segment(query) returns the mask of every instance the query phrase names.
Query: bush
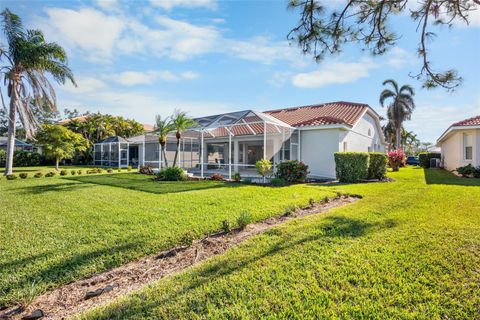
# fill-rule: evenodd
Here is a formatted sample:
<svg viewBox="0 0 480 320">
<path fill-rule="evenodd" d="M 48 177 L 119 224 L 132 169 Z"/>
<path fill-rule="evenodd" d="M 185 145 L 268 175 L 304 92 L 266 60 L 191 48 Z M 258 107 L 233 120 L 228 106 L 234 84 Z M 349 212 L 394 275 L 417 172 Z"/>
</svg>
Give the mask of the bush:
<svg viewBox="0 0 480 320">
<path fill-rule="evenodd" d="M 149 165 L 141 165 L 139 169 L 139 173 L 143 174 L 152 175 L 153 175 L 153 167 Z"/>
<path fill-rule="evenodd" d="M 187 180 L 187 176 L 181 167 L 166 167 L 161 170 L 157 175 L 157 179 L 161 181 L 183 181 Z"/>
<path fill-rule="evenodd" d="M 37 172 L 36 174 L 35 172 L 34 178 L 39 178 L 43 177 L 43 174 L 41 172 Z"/>
<path fill-rule="evenodd" d="M 13 163 L 14 166 L 19 167 L 34 166 L 38 166 L 42 164 L 42 159 L 41 155 L 35 152 L 30 151 L 26 151 L 18 150 L 14 152 Z"/>
<path fill-rule="evenodd" d="M 396 149 L 398 150 L 393 150 L 388 153 L 389 165 L 393 170 L 394 171 L 398 171 L 401 166 L 405 166 L 406 160 L 406 156 L 403 150 L 401 149 Z"/>
<path fill-rule="evenodd" d="M 76 170 L 72 170 L 70 171 L 71 175 L 76 175 L 77 171 Z"/>
<path fill-rule="evenodd" d="M 80 175 L 83 173 L 82 170 L 77 170 L 77 174 Z"/>
<path fill-rule="evenodd" d="M 307 178 L 308 172 L 308 166 L 302 162 L 295 160 L 291 160 L 289 161 L 281 162 L 277 167 L 276 177 L 281 178 L 287 182 L 305 182 Z"/>
<path fill-rule="evenodd" d="M 289 216 L 293 214 L 297 209 L 298 208 L 294 205 L 291 205 L 289 206 L 285 209 L 284 214 L 285 216 Z"/>
<path fill-rule="evenodd" d="M 28 173 L 20 173 L 19 176 L 21 179 L 26 179 L 28 177 Z"/>
<path fill-rule="evenodd" d="M 260 174 L 264 179 L 265 182 L 265 176 L 270 172 L 272 168 L 272 164 L 270 160 L 264 159 L 257 161 L 255 165 L 258 174 Z"/>
<path fill-rule="evenodd" d="M 236 182 L 240 182 L 241 180 L 241 176 L 239 172 L 237 172 L 233 174 L 232 179 Z"/>
<path fill-rule="evenodd" d="M 336 167 L 336 173 L 337 179 L 341 182 L 352 183 L 368 177 L 369 159 L 369 154 L 365 152 L 336 152 L 334 155 Z"/>
<path fill-rule="evenodd" d="M 49 172 L 45 174 L 45 177 L 52 177 L 56 175 L 56 173 L 54 172 Z"/>
<path fill-rule="evenodd" d="M 240 229 L 244 229 L 248 224 L 252 222 L 252 218 L 251 214 L 247 211 L 242 211 L 238 217 L 237 218 L 237 224 Z"/>
<path fill-rule="evenodd" d="M 107 168 L 107 173 L 113 173 L 113 169 L 109 168 L 108 170 Z M 152 171 L 152 173 L 153 173 L 153 172 Z"/>
<path fill-rule="evenodd" d="M 18 178 L 15 174 L 9 174 L 11 175 L 7 175 L 6 178 L 8 180 L 14 180 Z"/>
<path fill-rule="evenodd" d="M 230 221 L 226 220 L 223 220 L 222 222 L 222 226 L 221 230 L 222 229 L 224 233 L 227 233 L 231 231 L 231 225 Z"/>
<path fill-rule="evenodd" d="M 218 181 L 222 181 L 224 180 L 223 175 L 218 173 L 215 173 L 211 175 L 210 178 L 211 180 Z"/>
<path fill-rule="evenodd" d="M 460 167 L 456 169 L 457 172 L 464 177 L 469 177 L 480 178 L 480 166 L 476 167 L 477 168 L 474 167 L 470 164 L 468 164 L 468 165 Z"/>
<path fill-rule="evenodd" d="M 128 172 L 132 171 L 132 166 L 128 165 L 130 166 L 127 166 L 127 170 Z"/>
<path fill-rule="evenodd" d="M 97 172 L 97 170 L 95 169 L 89 169 L 91 170 L 87 170 L 86 173 L 87 174 L 96 174 Z"/>
<path fill-rule="evenodd" d="M 284 186 L 288 183 L 282 178 L 276 177 L 270 180 L 270 184 L 275 187 L 279 187 Z"/>
<path fill-rule="evenodd" d="M 441 159 L 441 155 L 440 153 L 430 152 L 422 152 L 418 154 L 419 158 L 419 163 L 421 167 L 426 168 L 430 168 L 430 159 L 434 158 L 439 159 Z"/>
<path fill-rule="evenodd" d="M 66 170 L 61 170 L 60 173 L 61 176 L 65 176 L 68 175 L 68 171 Z"/>
<path fill-rule="evenodd" d="M 5 166 L 6 162 L 6 150 L 2 149 L 0 149 L 0 166 L 3 167 Z"/>
<path fill-rule="evenodd" d="M 385 178 L 386 177 L 388 158 L 386 154 L 379 152 L 372 152 L 370 153 L 369 154 L 370 158 L 369 159 L 368 178 L 371 179 L 377 179 L 381 180 Z"/>
<path fill-rule="evenodd" d="M 101 168 L 97 168 L 95 169 L 97 174 L 98 173 L 100 173 L 98 174 L 103 173 L 104 170 Z"/>
</svg>

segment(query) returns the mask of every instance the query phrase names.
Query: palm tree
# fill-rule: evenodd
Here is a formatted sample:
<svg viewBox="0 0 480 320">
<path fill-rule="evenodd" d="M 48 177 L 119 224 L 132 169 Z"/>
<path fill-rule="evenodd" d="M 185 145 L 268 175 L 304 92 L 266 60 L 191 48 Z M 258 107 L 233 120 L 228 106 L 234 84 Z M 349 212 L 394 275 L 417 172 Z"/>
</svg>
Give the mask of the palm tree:
<svg viewBox="0 0 480 320">
<path fill-rule="evenodd" d="M 159 136 L 159 142 L 161 150 L 161 154 L 164 160 L 165 166 L 168 167 L 168 163 L 167 160 L 165 147 L 167 139 L 167 135 L 174 130 L 171 120 L 167 117 L 163 119 L 160 115 L 156 115 L 155 120 L 155 130 Z"/>
<path fill-rule="evenodd" d="M 393 90 L 385 89 L 381 92 L 379 101 L 383 108 L 386 100 L 392 100 L 387 110 L 387 116 L 394 126 L 396 133 L 396 137 L 395 141 L 397 150 L 401 147 L 401 135 L 402 125 L 405 120 L 411 120 L 411 115 L 415 107 L 413 96 L 414 96 L 414 89 L 409 85 L 403 85 L 400 89 L 397 83 L 393 80 L 390 79 L 383 82 L 384 86 L 388 84 L 392 86 Z"/>
<path fill-rule="evenodd" d="M 182 133 L 188 128 L 193 126 L 197 123 L 196 122 L 187 116 L 186 112 L 181 111 L 179 110 L 175 110 L 173 117 L 172 115 L 172 120 L 171 120 L 174 131 L 176 131 L 176 136 L 177 140 L 176 145 L 176 150 L 174 158 L 173 166 L 175 167 L 177 163 L 178 155 L 180 147 L 180 142 Z"/>
<path fill-rule="evenodd" d="M 46 42 L 42 32 L 38 30 L 24 30 L 20 17 L 12 13 L 8 8 L 1 13 L 3 31 L 9 48 L 0 49 L 0 59 L 6 64 L 0 67 L 0 76 L 7 87 L 7 93 L 10 100 L 9 108 L 7 152 L 5 175 L 12 174 L 13 158 L 15 138 L 15 127 L 17 112 L 25 130 L 27 138 L 33 138 L 35 131 L 39 128 L 39 124 L 32 108 L 32 100 L 35 107 L 43 111 L 56 111 L 56 99 L 55 92 L 45 74 L 50 74 L 57 83 L 64 84 L 68 78 L 76 86 L 73 75 L 67 64 L 67 57 L 65 52 L 58 44 Z"/>
</svg>

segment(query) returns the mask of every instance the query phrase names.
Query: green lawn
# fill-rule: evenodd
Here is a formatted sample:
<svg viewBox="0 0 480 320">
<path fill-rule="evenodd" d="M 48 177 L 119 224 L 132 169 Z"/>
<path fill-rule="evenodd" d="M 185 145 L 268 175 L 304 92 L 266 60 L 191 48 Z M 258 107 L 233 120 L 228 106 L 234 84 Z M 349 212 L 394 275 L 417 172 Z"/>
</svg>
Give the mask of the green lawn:
<svg viewBox="0 0 480 320">
<path fill-rule="evenodd" d="M 311 197 L 317 199 L 335 195 L 332 190 L 304 185 L 279 188 L 260 187 L 209 181 L 164 183 L 153 182 L 150 177 L 133 173 L 114 173 L 110 174 L 71 176 L 7 181 L 4 177 L 0 181 L 0 296 L 0 306 L 20 302 L 26 302 L 45 291 L 71 281 L 124 263 L 128 261 L 172 247 L 188 237 L 198 237 L 220 229 L 221 221 L 227 219 L 233 223 L 242 210 L 248 210 L 256 221 L 270 216 L 282 214 L 286 207 L 293 205 L 306 205 Z M 33 172 L 43 168 L 22 168 Z"/>
<path fill-rule="evenodd" d="M 40 172 L 44 174 L 50 172 L 56 172 L 58 173 L 55 168 L 55 166 L 34 166 L 32 167 L 17 167 L 13 168 L 13 173 L 18 175 L 20 173 L 28 173 L 29 177 L 33 177 L 34 173 Z M 88 168 L 92 168 L 94 166 L 60 166 L 60 170 L 67 170 L 69 171 L 75 169 L 75 170 L 79 170 L 80 169 L 84 171 L 88 169 Z M 6 171 L 5 170 L 4 168 L 0 168 L 0 179 L 5 179 L 2 174 Z"/>
<path fill-rule="evenodd" d="M 178 275 L 161 280 L 151 286 L 86 315 L 86 319 L 148 319 L 171 318 L 279 319 L 334 318 L 351 319 L 480 319 L 480 181 L 457 178 L 445 171 L 406 168 L 389 175 L 397 181 L 392 183 L 360 184 L 322 186 L 323 190 L 360 194 L 365 197 L 356 203 L 335 209 L 326 215 L 312 216 L 293 221 L 254 238 L 220 256 L 211 259 Z M 304 189 L 319 190 L 314 186 L 305 186 Z"/>
</svg>

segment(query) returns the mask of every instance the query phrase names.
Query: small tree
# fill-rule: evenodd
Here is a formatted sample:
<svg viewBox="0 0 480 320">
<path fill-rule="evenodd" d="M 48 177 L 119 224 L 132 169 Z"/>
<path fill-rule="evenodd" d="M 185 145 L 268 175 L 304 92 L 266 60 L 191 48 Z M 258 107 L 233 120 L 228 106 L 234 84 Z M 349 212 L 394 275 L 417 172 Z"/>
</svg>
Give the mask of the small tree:
<svg viewBox="0 0 480 320">
<path fill-rule="evenodd" d="M 159 138 L 159 142 L 161 150 L 161 157 L 163 157 L 166 168 L 168 165 L 166 154 L 166 149 L 167 135 L 174 129 L 171 121 L 168 117 L 163 119 L 160 115 L 156 115 L 156 117 L 155 132 L 158 134 Z M 162 163 L 161 159 L 160 158 L 160 163 Z"/>
<path fill-rule="evenodd" d="M 395 171 L 399 171 L 400 166 L 406 165 L 405 164 L 406 158 L 405 154 L 402 149 L 397 149 L 388 153 L 389 163 L 390 167 Z"/>
<path fill-rule="evenodd" d="M 56 169 L 59 170 L 59 162 L 63 159 L 73 157 L 75 152 L 81 152 L 86 150 L 88 146 L 88 141 L 79 134 L 73 132 L 67 128 L 61 125 L 53 125 L 47 124 L 42 126 L 42 129 L 37 133 L 36 138 L 39 144 L 43 145 L 44 149 L 46 155 L 55 158 L 56 162 Z"/>
<path fill-rule="evenodd" d="M 265 183 L 265 176 L 269 173 L 270 173 L 272 169 L 272 165 L 271 161 L 266 159 L 262 159 L 262 160 L 257 161 L 255 165 L 256 167 L 257 173 L 259 173 L 263 178 L 263 183 Z"/>
<path fill-rule="evenodd" d="M 176 140 L 177 138 L 176 146 L 176 150 L 173 163 L 174 168 L 177 164 L 177 161 L 180 148 L 181 135 L 189 128 L 195 126 L 196 122 L 192 119 L 187 116 L 187 113 L 176 109 L 171 119 L 171 123 L 176 134 Z"/>
</svg>

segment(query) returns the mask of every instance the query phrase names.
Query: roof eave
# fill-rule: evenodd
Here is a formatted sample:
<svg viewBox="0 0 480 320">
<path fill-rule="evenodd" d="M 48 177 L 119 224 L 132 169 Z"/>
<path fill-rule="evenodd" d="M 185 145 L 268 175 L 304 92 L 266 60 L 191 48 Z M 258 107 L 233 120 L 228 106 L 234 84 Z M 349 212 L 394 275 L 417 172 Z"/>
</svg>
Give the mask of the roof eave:
<svg viewBox="0 0 480 320">
<path fill-rule="evenodd" d="M 453 131 L 461 130 L 480 129 L 480 125 L 473 125 L 471 126 L 452 126 L 447 129 L 437 140 L 437 141 L 436 145 L 439 146 L 439 142 L 440 143 Z"/>
</svg>

